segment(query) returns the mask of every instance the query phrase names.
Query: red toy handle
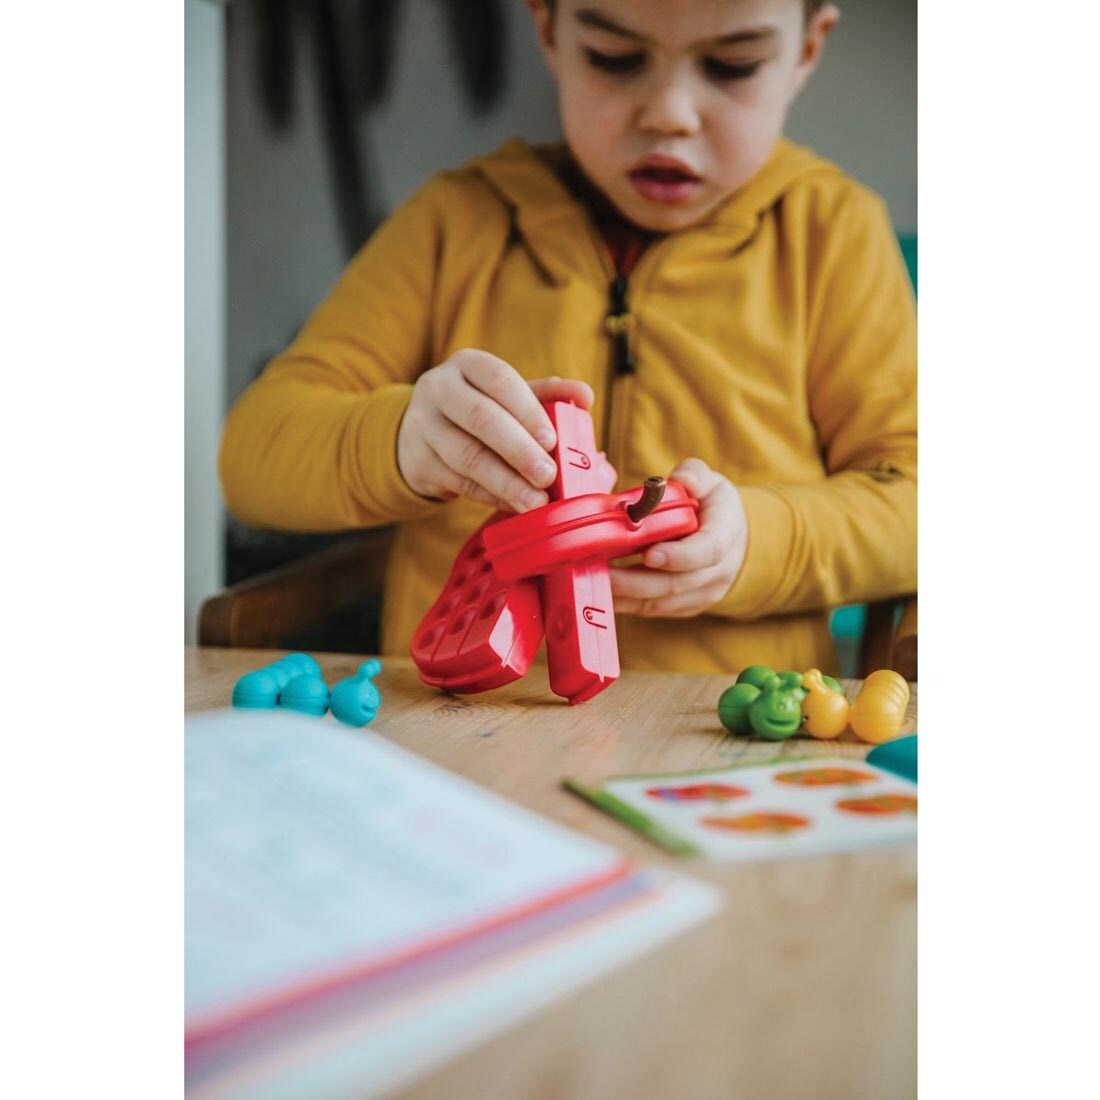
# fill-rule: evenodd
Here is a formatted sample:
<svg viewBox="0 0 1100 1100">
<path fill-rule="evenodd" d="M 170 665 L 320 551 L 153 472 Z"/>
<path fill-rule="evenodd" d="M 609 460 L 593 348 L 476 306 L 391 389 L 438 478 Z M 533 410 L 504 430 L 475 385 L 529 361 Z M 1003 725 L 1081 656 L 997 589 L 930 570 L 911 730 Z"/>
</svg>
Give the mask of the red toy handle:
<svg viewBox="0 0 1100 1100">
<path fill-rule="evenodd" d="M 618 678 L 620 671 L 610 578 L 607 563 L 602 561 L 550 571 L 542 578 L 543 612 L 546 632 L 548 672 L 551 689 L 573 705 L 595 696 Z M 602 453 L 597 452 L 591 415 L 569 402 L 545 402 L 544 407 L 555 427 L 557 478 L 549 493 L 551 501 L 573 498 L 583 494 L 610 492 L 617 475 Z"/>
<path fill-rule="evenodd" d="M 544 574 L 566 566 L 609 561 L 636 553 L 655 543 L 680 538 L 698 530 L 698 501 L 678 482 L 670 481 L 659 504 L 650 514 L 635 522 L 626 511 L 642 497 L 642 489 L 636 488 L 617 494 L 591 494 L 548 504 L 523 514 L 507 517 L 484 531 L 485 554 L 500 580 L 511 581 Z"/>
</svg>

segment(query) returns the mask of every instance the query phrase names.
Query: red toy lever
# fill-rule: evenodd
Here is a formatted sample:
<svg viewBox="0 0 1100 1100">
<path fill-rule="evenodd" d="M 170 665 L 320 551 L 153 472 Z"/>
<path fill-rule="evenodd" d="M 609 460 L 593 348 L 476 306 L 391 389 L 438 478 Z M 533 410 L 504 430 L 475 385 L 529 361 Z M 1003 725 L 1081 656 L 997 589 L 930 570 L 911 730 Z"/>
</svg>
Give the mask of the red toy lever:
<svg viewBox="0 0 1100 1100">
<path fill-rule="evenodd" d="M 485 554 L 497 575 L 506 582 L 543 574 L 567 565 L 578 565 L 596 561 L 607 561 L 637 553 L 656 542 L 673 540 L 698 530 L 698 502 L 679 482 L 669 481 L 662 500 L 651 513 L 639 520 L 632 519 L 627 510 L 639 501 L 644 491 L 636 488 L 617 494 L 590 494 L 544 505 L 524 514 L 507 517 L 484 531 Z"/>
<path fill-rule="evenodd" d="M 572 705 L 593 697 L 617 679 L 620 672 L 609 570 L 604 560 L 548 571 L 542 579 L 544 625 L 546 630 L 548 672 L 551 689 Z M 554 426 L 558 440 L 555 453 L 558 475 L 548 494 L 553 502 L 593 493 L 610 492 L 617 475 L 604 456 L 597 452 L 591 416 L 583 410 L 567 402 L 548 402 L 543 404 Z"/>
</svg>

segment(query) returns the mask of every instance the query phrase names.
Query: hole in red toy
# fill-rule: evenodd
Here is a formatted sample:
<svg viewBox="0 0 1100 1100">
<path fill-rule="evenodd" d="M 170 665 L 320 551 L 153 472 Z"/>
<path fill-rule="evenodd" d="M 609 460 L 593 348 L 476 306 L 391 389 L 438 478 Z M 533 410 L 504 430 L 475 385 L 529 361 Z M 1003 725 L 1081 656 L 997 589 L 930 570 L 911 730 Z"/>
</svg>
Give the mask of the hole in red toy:
<svg viewBox="0 0 1100 1100">
<path fill-rule="evenodd" d="M 481 611 L 479 618 L 486 619 L 493 617 L 500 611 L 506 599 L 506 593 L 502 591 L 497 593 L 485 606 Z"/>
<path fill-rule="evenodd" d="M 468 608 L 454 621 L 448 629 L 448 634 L 454 635 L 462 632 L 468 627 L 474 616 L 475 612 L 475 608 Z"/>
<path fill-rule="evenodd" d="M 432 649 L 443 633 L 444 625 L 442 622 L 438 622 L 433 627 L 422 635 L 417 645 L 418 649 Z"/>
</svg>

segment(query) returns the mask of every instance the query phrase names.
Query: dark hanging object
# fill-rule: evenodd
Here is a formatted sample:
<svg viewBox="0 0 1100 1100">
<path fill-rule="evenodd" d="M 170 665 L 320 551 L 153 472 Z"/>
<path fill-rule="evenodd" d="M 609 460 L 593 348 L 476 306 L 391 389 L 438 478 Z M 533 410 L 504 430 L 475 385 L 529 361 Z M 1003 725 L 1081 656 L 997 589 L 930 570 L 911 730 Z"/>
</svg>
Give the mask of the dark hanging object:
<svg viewBox="0 0 1100 1100">
<path fill-rule="evenodd" d="M 285 131 L 293 115 L 295 81 L 292 15 L 292 0 L 260 0 L 258 8 L 258 48 L 259 82 L 262 106 L 269 121 L 277 131 Z"/>
<path fill-rule="evenodd" d="M 506 26 L 501 0 L 440 0 L 447 18 L 451 39 L 455 47 L 458 66 L 470 104 L 477 113 L 483 113 L 496 102 L 500 95 L 505 78 Z"/>
<path fill-rule="evenodd" d="M 358 111 L 371 109 L 384 100 L 392 77 L 397 29 L 402 12 L 402 0 L 254 0 L 258 11 L 260 93 L 266 115 L 277 130 L 285 130 L 294 115 L 295 59 L 294 53 L 296 24 L 306 26 L 319 88 L 323 130 L 342 236 L 348 257 L 358 250 L 380 219 L 382 213 L 374 199 L 358 124 Z M 440 0 L 464 92 L 474 111 L 481 114 L 499 99 L 505 79 L 506 21 L 502 0 Z"/>
<path fill-rule="evenodd" d="M 347 65 L 343 45 L 349 41 L 341 22 L 336 0 L 312 0 L 303 6 L 312 24 L 312 41 L 319 84 L 323 125 L 336 197 L 336 203 L 347 256 L 354 254 L 368 237 L 376 221 L 371 215 L 367 181 L 360 149 Z"/>
<path fill-rule="evenodd" d="M 356 11 L 358 26 L 358 39 L 361 44 L 360 62 L 357 66 L 358 82 L 358 102 L 362 107 L 373 108 L 382 102 L 389 86 L 393 66 L 396 32 L 400 7 L 398 0 L 358 0 Z"/>
</svg>

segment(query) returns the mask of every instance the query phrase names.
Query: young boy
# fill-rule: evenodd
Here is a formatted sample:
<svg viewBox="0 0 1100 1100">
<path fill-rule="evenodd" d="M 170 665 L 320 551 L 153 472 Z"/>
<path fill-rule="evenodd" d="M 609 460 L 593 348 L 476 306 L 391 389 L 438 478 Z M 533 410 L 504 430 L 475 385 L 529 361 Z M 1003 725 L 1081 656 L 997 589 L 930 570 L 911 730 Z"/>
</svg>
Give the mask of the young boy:
<svg viewBox="0 0 1100 1100">
<path fill-rule="evenodd" d="M 913 297 L 883 203 L 835 167 L 780 137 L 788 109 L 815 67 L 839 12 L 815 0 L 526 0 L 558 89 L 565 146 L 534 149 L 519 141 L 432 180 L 378 229 L 292 345 L 243 395 L 227 419 L 220 462 L 227 504 L 245 522 L 307 532 L 401 523 L 386 576 L 383 650 L 406 654 L 417 623 L 435 598 L 463 541 L 497 506 L 522 511 L 546 503 L 554 435 L 539 400 L 562 397 L 589 409 L 622 490 L 658 473 L 687 484 L 701 502 L 699 531 L 681 541 L 650 547 L 640 563 L 611 569 L 622 667 L 731 673 L 747 665 L 836 668 L 826 620 L 829 607 L 916 591 L 916 341 Z"/>
</svg>

